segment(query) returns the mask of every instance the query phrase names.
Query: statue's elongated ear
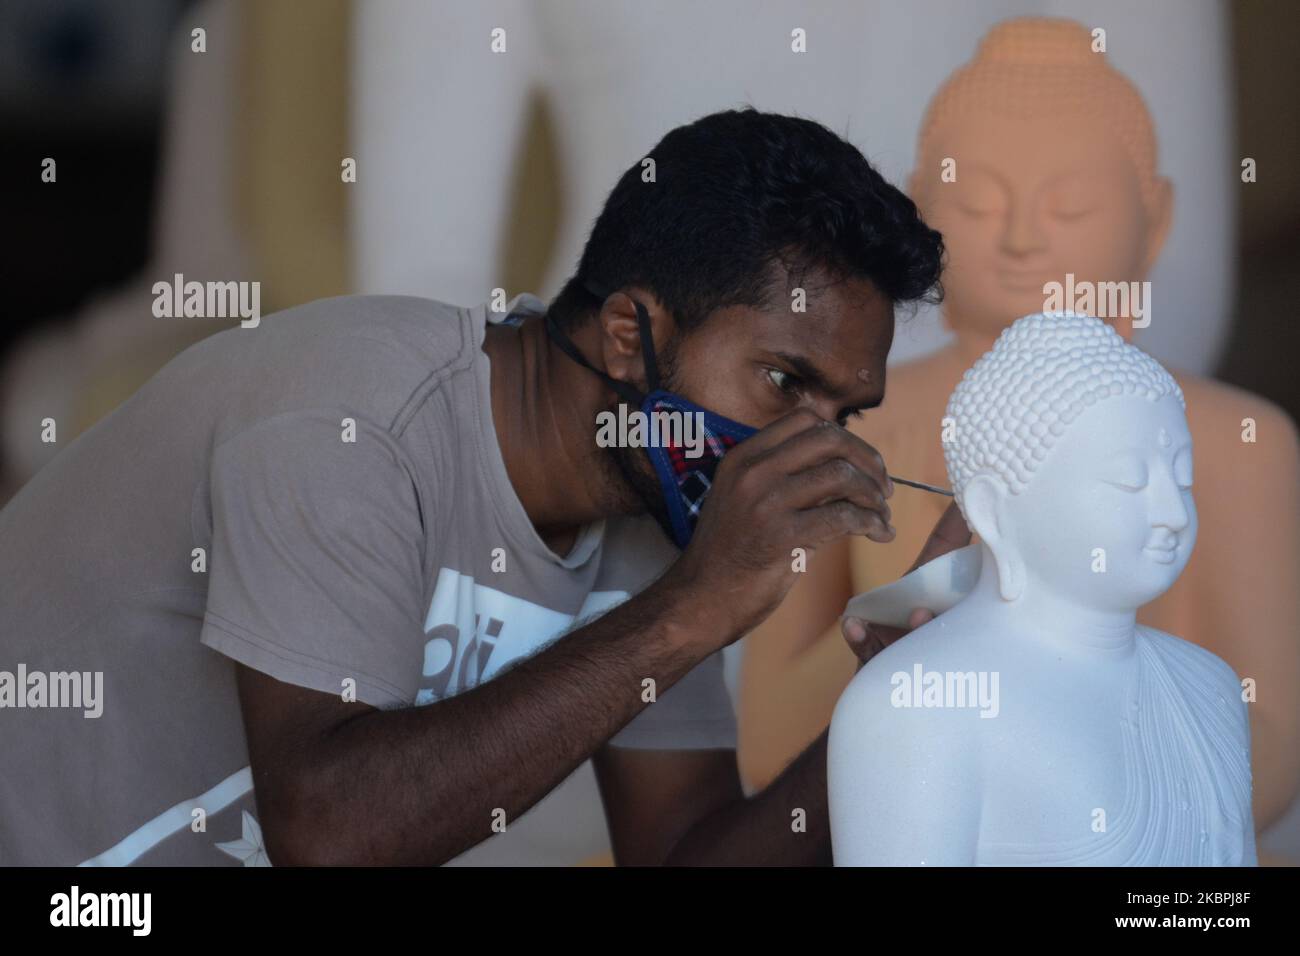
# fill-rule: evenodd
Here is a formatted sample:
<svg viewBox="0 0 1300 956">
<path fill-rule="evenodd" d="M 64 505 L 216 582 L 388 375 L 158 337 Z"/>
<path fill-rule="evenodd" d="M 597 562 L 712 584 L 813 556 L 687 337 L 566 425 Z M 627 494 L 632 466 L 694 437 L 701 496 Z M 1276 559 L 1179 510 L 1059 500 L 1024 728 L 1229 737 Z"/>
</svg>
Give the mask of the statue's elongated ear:
<svg viewBox="0 0 1300 956">
<path fill-rule="evenodd" d="M 1143 278 L 1149 275 L 1164 246 L 1172 224 L 1174 187 L 1170 180 L 1159 176 L 1155 182 L 1152 201 L 1147 211 L 1144 239 L 1144 248 L 1141 272 Z"/>
<path fill-rule="evenodd" d="M 1025 581 L 1025 568 L 1011 526 L 1010 510 L 1006 506 L 1009 493 L 1004 484 L 992 475 L 982 474 L 969 479 L 963 492 L 963 503 L 967 519 L 972 529 L 985 543 L 995 559 L 1001 597 L 1007 601 L 1016 600 L 1023 592 Z"/>
</svg>

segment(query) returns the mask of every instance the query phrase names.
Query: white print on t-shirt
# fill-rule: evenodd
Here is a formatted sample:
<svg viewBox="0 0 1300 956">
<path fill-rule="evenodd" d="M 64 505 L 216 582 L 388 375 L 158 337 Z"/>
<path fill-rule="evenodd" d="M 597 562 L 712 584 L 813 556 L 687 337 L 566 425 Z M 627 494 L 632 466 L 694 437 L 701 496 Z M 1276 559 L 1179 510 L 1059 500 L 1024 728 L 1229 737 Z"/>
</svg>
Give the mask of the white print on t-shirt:
<svg viewBox="0 0 1300 956">
<path fill-rule="evenodd" d="M 94 857 L 82 862 L 79 866 L 127 866 L 155 847 L 168 837 L 190 825 L 195 809 L 201 809 L 210 817 L 253 790 L 251 767 L 244 767 L 229 776 L 204 793 L 180 802 L 139 827 L 112 847 Z"/>
<path fill-rule="evenodd" d="M 244 809 L 241 820 L 241 839 L 215 844 L 217 849 L 241 861 L 244 867 L 267 867 L 271 866 L 265 847 L 260 825 L 254 816 Z"/>
<path fill-rule="evenodd" d="M 424 649 L 421 687 L 416 696 L 417 706 L 451 697 L 492 678 L 511 662 L 536 652 L 577 621 L 603 612 L 629 597 L 626 591 L 594 591 L 589 593 L 577 615 L 566 614 L 475 582 L 473 578 L 449 568 L 440 569 L 424 629 L 429 638 Z"/>
</svg>

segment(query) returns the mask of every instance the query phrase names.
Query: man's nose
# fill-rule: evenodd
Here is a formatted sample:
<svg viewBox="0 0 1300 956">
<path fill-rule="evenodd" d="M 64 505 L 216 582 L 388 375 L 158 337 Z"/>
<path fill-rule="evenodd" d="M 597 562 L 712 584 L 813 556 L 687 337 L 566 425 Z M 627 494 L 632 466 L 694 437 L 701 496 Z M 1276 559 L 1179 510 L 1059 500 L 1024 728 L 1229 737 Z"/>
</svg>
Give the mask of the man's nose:
<svg viewBox="0 0 1300 956">
<path fill-rule="evenodd" d="M 841 408 L 836 402 L 829 400 L 810 400 L 807 404 L 812 411 L 824 420 L 834 423 L 839 424 L 839 420 Z"/>
</svg>

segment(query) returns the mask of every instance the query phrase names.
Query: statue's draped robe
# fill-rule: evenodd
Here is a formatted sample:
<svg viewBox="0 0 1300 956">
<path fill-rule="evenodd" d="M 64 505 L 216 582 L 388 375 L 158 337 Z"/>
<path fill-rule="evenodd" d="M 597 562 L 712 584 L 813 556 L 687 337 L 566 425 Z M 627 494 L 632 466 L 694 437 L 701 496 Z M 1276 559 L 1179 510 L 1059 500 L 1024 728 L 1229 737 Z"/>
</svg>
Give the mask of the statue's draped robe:
<svg viewBox="0 0 1300 956">
<path fill-rule="evenodd" d="M 1220 659 L 1196 646 L 1163 633 L 1139 627 L 1137 635 L 1138 675 L 1121 719 L 1124 745 L 1124 794 L 1122 806 L 1107 809 L 1105 832 L 1085 832 L 1076 838 L 1052 844 L 980 843 L 977 865 L 1241 866 L 1257 864 L 1251 807 L 1249 729 L 1234 678 Z"/>
</svg>

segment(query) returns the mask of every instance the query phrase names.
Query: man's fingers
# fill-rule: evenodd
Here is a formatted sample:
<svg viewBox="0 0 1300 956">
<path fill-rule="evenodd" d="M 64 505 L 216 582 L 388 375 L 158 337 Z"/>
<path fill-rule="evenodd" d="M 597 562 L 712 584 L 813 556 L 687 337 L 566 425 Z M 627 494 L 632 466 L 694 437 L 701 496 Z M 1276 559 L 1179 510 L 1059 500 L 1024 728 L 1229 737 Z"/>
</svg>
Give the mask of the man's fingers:
<svg viewBox="0 0 1300 956">
<path fill-rule="evenodd" d="M 850 648 L 859 659 L 860 664 L 864 664 L 907 632 L 903 629 L 869 623 L 857 617 L 845 617 L 841 623 L 841 631 Z"/>
<path fill-rule="evenodd" d="M 734 456 L 739 460 L 741 451 L 750 461 L 754 461 L 803 432 L 814 429 L 826 424 L 825 420 L 809 409 L 801 408 L 790 413 L 764 427 L 729 453 L 729 457 Z"/>
<path fill-rule="evenodd" d="M 796 508 L 811 508 L 832 501 L 842 499 L 880 513 L 887 523 L 891 520 L 891 512 L 885 500 L 884 492 L 874 478 L 864 473 L 845 459 L 835 458 L 790 476 L 786 479 L 789 496 L 785 502 Z"/>
<path fill-rule="evenodd" d="M 909 631 L 917 628 L 930 621 L 934 620 L 935 616 L 933 612 L 927 609 L 921 608 L 916 608 L 911 611 L 908 620 L 907 628 Z"/>
<path fill-rule="evenodd" d="M 893 486 L 886 473 L 883 459 L 875 449 L 847 430 L 831 422 L 817 418 L 817 425 L 797 431 L 780 443 L 763 452 L 759 459 L 753 459 L 755 466 L 773 469 L 782 474 L 791 475 L 811 469 L 834 459 L 842 459 L 875 481 L 887 498 L 892 494 Z"/>
<path fill-rule="evenodd" d="M 842 634 L 851 647 L 855 648 L 866 640 L 867 634 L 867 625 L 862 619 L 855 617 L 845 617 L 842 622 Z"/>
<path fill-rule="evenodd" d="M 965 546 L 971 542 L 971 532 L 954 500 L 947 508 L 938 521 L 909 572 L 944 554 Z"/>
<path fill-rule="evenodd" d="M 796 539 L 814 547 L 847 534 L 863 535 L 879 543 L 886 543 L 894 539 L 895 531 L 876 510 L 865 508 L 850 501 L 836 500 L 819 506 L 800 510 L 797 514 L 799 526 L 796 530 Z"/>
</svg>

